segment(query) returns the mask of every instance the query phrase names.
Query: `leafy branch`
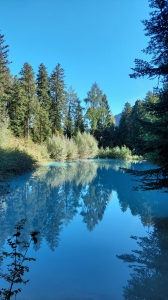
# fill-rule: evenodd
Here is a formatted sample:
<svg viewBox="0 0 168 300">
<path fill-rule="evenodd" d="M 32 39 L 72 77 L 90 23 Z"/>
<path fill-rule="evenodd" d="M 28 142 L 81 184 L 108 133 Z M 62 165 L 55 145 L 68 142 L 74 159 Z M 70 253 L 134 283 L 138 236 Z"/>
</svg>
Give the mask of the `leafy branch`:
<svg viewBox="0 0 168 300">
<path fill-rule="evenodd" d="M 33 261 L 37 260 L 34 258 L 30 258 L 26 257 L 29 248 L 32 242 L 35 244 L 37 243 L 37 238 L 36 236 L 40 233 L 36 231 L 30 233 L 30 238 L 28 242 L 20 240 L 21 232 L 24 228 L 25 222 L 26 224 L 26 219 L 23 219 L 15 225 L 16 232 L 12 235 L 12 237 L 7 240 L 7 242 L 11 249 L 11 252 L 3 251 L 1 252 L 0 259 L 3 263 L 4 258 L 9 258 L 13 261 L 11 263 L 7 264 L 7 268 L 8 272 L 6 273 L 0 273 L 0 278 L 2 278 L 8 282 L 9 282 L 9 288 L 2 288 L 0 291 L 0 298 L 4 300 L 10 300 L 13 295 L 17 295 L 22 290 L 19 288 L 15 289 L 12 287 L 16 284 L 21 283 L 25 284 L 30 280 L 24 280 L 23 277 L 25 273 L 25 272 L 29 272 L 29 267 L 25 265 L 24 264 L 25 261 Z M 21 245 L 24 250 L 23 254 L 19 249 L 18 249 Z"/>
</svg>

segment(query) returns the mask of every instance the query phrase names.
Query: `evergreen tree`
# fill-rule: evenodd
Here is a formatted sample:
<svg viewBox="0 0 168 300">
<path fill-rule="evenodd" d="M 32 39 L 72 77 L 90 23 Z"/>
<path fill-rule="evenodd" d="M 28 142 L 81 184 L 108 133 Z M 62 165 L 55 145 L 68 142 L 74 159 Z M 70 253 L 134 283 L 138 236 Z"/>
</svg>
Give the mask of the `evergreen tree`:
<svg viewBox="0 0 168 300">
<path fill-rule="evenodd" d="M 114 128 L 115 120 L 113 116 L 108 103 L 107 97 L 105 94 L 102 96 L 101 105 L 101 114 L 99 120 L 98 119 L 97 129 L 95 132 L 95 136 L 99 143 L 99 147 L 104 147 L 104 148 L 108 146 L 113 147 L 114 143 Z"/>
<path fill-rule="evenodd" d="M 144 116 L 143 111 L 144 113 L 143 105 L 143 101 L 139 100 L 138 99 L 135 103 L 135 104 L 132 109 L 130 117 L 131 123 L 131 129 L 130 140 L 131 148 L 134 149 L 135 154 L 138 155 L 143 155 L 144 153 L 144 130 L 142 125 L 140 121 L 143 116 Z"/>
<path fill-rule="evenodd" d="M 21 86 L 20 82 L 17 76 L 15 76 L 13 80 L 13 82 L 11 90 L 9 103 L 8 108 L 8 112 L 10 119 L 10 127 L 13 132 L 15 136 L 24 136 L 24 121 L 26 110 L 25 104 L 24 101 L 24 91 Z"/>
<path fill-rule="evenodd" d="M 67 109 L 67 118 L 65 122 L 65 126 L 64 133 L 68 138 L 71 138 L 73 136 L 74 132 L 74 118 L 75 108 L 77 101 L 77 95 L 73 89 L 74 88 L 70 87 L 67 93 L 67 101 L 66 105 Z"/>
<path fill-rule="evenodd" d="M 146 188 L 153 189 L 168 187 L 168 164 L 167 160 L 168 146 L 168 90 L 167 86 L 168 84 L 168 5 L 167 0 L 149 0 L 150 6 L 152 9 L 149 20 L 144 20 L 143 23 L 145 27 L 146 36 L 150 37 L 147 48 L 143 50 L 144 53 L 152 55 L 152 60 L 148 62 L 138 59 L 135 60 L 135 68 L 132 68 L 134 73 L 129 76 L 132 78 L 136 78 L 146 76 L 150 78 L 157 77 L 163 81 L 163 89 L 157 90 L 155 95 L 160 99 L 155 103 L 146 103 L 145 107 L 148 114 L 148 119 L 144 123 L 144 128 L 146 128 L 149 137 L 151 137 L 149 141 L 146 145 L 146 152 L 153 152 L 157 153 L 158 163 L 162 166 L 155 170 L 151 170 L 146 174 L 143 182 L 146 186 Z M 155 174 L 158 176 L 154 179 L 146 177 L 150 176 Z M 150 115 L 151 120 L 149 120 Z"/>
<path fill-rule="evenodd" d="M 150 62 L 145 61 L 140 59 L 135 59 L 135 68 L 131 68 L 134 72 L 129 76 L 132 78 L 136 78 L 146 76 L 149 78 L 153 78 L 157 76 L 162 78 L 163 81 L 167 81 L 168 69 L 168 5 L 167 0 L 149 0 L 149 5 L 152 10 L 150 13 L 150 20 L 143 20 L 142 22 L 145 27 L 144 31 L 146 36 L 150 37 L 147 47 L 142 51 L 146 54 L 152 55 L 152 58 Z"/>
<path fill-rule="evenodd" d="M 37 90 L 36 88 L 38 102 L 40 103 L 40 107 L 41 105 L 45 110 L 49 112 L 50 106 L 51 106 L 50 95 L 50 86 L 48 74 L 45 66 L 42 62 L 39 66 L 38 70 L 36 84 L 37 82 Z"/>
<path fill-rule="evenodd" d="M 4 45 L 4 35 L 0 34 L 0 119 L 3 119 L 4 115 L 5 117 L 5 112 L 8 106 L 9 95 L 11 84 L 11 78 L 10 71 L 8 66 L 10 63 L 8 60 L 9 45 Z"/>
<path fill-rule="evenodd" d="M 125 105 L 125 106 L 120 119 L 118 131 L 118 142 L 119 146 L 125 145 L 126 146 L 131 148 L 131 128 L 132 130 L 131 117 L 132 108 L 130 104 L 130 103 L 127 102 Z"/>
<path fill-rule="evenodd" d="M 81 106 L 81 102 L 78 98 L 77 100 L 74 114 L 74 132 L 76 136 L 78 132 L 83 133 L 85 130 L 85 125 L 84 121 L 83 112 L 84 108 Z"/>
<path fill-rule="evenodd" d="M 33 120 L 35 115 L 35 111 L 36 89 L 36 83 L 34 77 L 34 73 L 32 68 L 27 62 L 25 63 L 24 63 L 23 67 L 20 72 L 21 77 L 20 78 L 21 87 L 23 90 L 24 96 L 23 94 L 24 105 L 23 103 L 24 109 L 24 136 L 27 140 L 29 138 L 30 134 L 30 128 L 34 127 L 33 126 Z"/>
<path fill-rule="evenodd" d="M 40 143 L 41 143 L 51 136 L 51 123 L 49 119 L 48 111 L 44 109 L 44 107 L 36 100 L 34 104 L 35 109 L 35 113 L 33 121 L 33 126 L 32 131 L 33 137 L 33 141 Z"/>
<path fill-rule="evenodd" d="M 64 70 L 62 69 L 60 64 L 58 64 L 54 69 L 51 75 L 50 80 L 51 101 L 50 120 L 51 120 L 52 128 L 52 134 L 58 133 L 62 133 L 64 128 L 66 113 L 66 103 L 67 101 L 65 88 L 64 77 Z"/>
<path fill-rule="evenodd" d="M 45 67 L 44 64 L 40 64 L 37 75 L 37 81 L 36 79 L 37 87 L 37 93 L 36 110 L 35 108 L 36 114 L 34 119 L 33 132 L 33 139 L 34 141 L 42 143 L 42 141 L 46 140 L 49 135 L 50 137 L 51 133 L 51 123 L 49 119 L 49 114 L 51 105 L 50 96 L 50 87 L 48 75 Z"/>
</svg>

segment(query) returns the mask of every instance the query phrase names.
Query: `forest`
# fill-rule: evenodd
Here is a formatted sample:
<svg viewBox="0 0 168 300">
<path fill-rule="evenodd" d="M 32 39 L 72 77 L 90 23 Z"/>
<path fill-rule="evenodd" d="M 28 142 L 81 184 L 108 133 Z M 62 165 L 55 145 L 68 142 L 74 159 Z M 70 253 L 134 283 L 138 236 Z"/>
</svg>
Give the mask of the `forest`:
<svg viewBox="0 0 168 300">
<path fill-rule="evenodd" d="M 0 125 L 1 129 L 0 138 L 1 159 L 4 154 L 3 146 L 7 137 L 9 131 L 12 136 L 37 145 L 46 145 L 50 158 L 56 158 L 56 153 L 60 152 L 60 145 L 64 143 L 62 149 L 69 146 L 70 152 L 75 152 L 76 154 L 67 156 L 68 159 L 76 158 L 79 151 L 80 144 L 84 145 L 90 143 L 90 149 L 94 148 L 93 152 L 90 156 L 86 153 L 82 157 L 122 157 L 119 151 L 132 155 L 142 156 L 146 159 L 155 163 L 161 167 L 144 174 L 145 178 L 150 189 L 168 187 L 168 164 L 167 160 L 168 146 L 168 9 L 166 0 L 149 0 L 151 11 L 149 20 L 143 20 L 145 35 L 149 37 L 149 41 L 147 47 L 142 51 L 146 54 L 151 56 L 151 61 L 146 61 L 139 59 L 135 59 L 135 65 L 132 69 L 133 72 L 129 76 L 134 79 L 146 76 L 150 79 L 158 77 L 158 86 L 154 87 L 153 91 L 147 91 L 145 99 L 137 99 L 133 106 L 127 102 L 124 106 L 118 126 L 116 126 L 114 117 L 108 102 L 107 96 L 100 88 L 98 83 L 94 82 L 87 94 L 87 98 L 80 100 L 73 87 L 66 88 L 65 77 L 65 72 L 60 63 L 55 66 L 51 74 L 48 74 L 46 66 L 41 62 L 36 75 L 30 63 L 25 62 L 18 75 L 12 76 L 10 69 L 10 62 L 8 58 L 9 47 L 6 43 L 4 34 L 0 34 Z M 157 176 L 151 182 L 150 180 L 153 175 Z M 78 149 L 75 148 L 74 141 L 78 144 Z M 95 150 L 97 145 L 100 150 Z M 88 138 L 88 142 L 83 141 Z"/>
</svg>

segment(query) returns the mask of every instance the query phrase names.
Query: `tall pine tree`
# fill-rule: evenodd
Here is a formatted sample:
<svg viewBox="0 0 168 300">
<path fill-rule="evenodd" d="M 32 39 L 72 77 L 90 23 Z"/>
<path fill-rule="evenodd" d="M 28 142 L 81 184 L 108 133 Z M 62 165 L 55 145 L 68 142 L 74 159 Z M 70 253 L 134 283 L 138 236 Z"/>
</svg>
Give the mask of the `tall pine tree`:
<svg viewBox="0 0 168 300">
<path fill-rule="evenodd" d="M 11 82 L 11 77 L 9 67 L 8 67 L 10 63 L 8 59 L 9 46 L 8 45 L 4 45 L 5 41 L 4 39 L 4 35 L 0 34 L 0 118 L 1 120 L 5 117 L 9 99 L 10 94 Z"/>
<path fill-rule="evenodd" d="M 27 62 L 25 63 L 24 63 L 23 67 L 20 72 L 21 77 L 20 78 L 21 87 L 23 90 L 23 101 L 24 99 L 23 108 L 25 113 L 24 114 L 24 136 L 27 140 L 29 138 L 30 134 L 30 129 L 34 128 L 33 127 L 33 123 L 35 115 L 35 111 L 36 91 L 36 81 L 35 83 L 33 68 Z"/>
<path fill-rule="evenodd" d="M 37 75 L 37 79 L 36 81 L 37 87 L 36 91 L 37 95 L 37 100 L 35 104 L 36 109 L 35 110 L 36 112 L 34 120 L 33 129 L 33 140 L 37 142 L 41 143 L 47 139 L 51 134 L 51 123 L 49 119 L 49 115 L 51 106 L 50 91 L 50 87 L 49 80 L 46 68 L 44 64 L 40 64 Z"/>
<path fill-rule="evenodd" d="M 50 115 L 50 119 L 52 126 L 52 134 L 62 134 L 64 129 L 65 120 L 66 114 L 66 104 L 67 100 L 65 88 L 64 77 L 64 71 L 60 64 L 58 64 L 54 69 L 51 75 L 50 80 L 51 103 Z"/>
<path fill-rule="evenodd" d="M 151 117 L 151 120 L 143 122 L 145 127 L 152 138 L 153 142 L 148 143 L 146 148 L 147 152 L 157 152 L 158 162 L 161 166 L 156 170 L 152 170 L 146 173 L 143 182 L 146 186 L 146 188 L 151 189 L 168 188 L 168 164 L 167 160 L 168 146 L 168 4 L 167 0 L 149 0 L 149 4 L 151 9 L 150 15 L 150 19 L 142 21 L 145 27 L 145 35 L 150 37 L 147 47 L 143 51 L 144 53 L 153 56 L 150 62 L 139 59 L 135 59 L 135 67 L 132 69 L 134 73 L 129 76 L 132 78 L 136 78 L 146 76 L 150 78 L 158 77 L 158 78 L 163 84 L 163 88 L 156 91 L 156 95 L 159 99 L 159 101 L 155 103 L 146 103 L 146 110 Z M 156 174 L 157 176 L 153 179 L 149 176 Z"/>
</svg>

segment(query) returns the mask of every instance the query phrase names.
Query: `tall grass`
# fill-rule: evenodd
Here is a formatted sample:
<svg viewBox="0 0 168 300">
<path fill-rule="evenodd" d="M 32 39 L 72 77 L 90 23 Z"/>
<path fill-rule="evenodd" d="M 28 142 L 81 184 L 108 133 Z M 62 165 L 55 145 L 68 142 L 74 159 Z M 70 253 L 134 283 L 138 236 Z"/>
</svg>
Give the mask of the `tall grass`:
<svg viewBox="0 0 168 300">
<path fill-rule="evenodd" d="M 30 170 L 39 162 L 49 160 L 49 156 L 45 145 L 39 145 L 34 143 L 30 140 L 27 141 L 23 139 L 14 137 L 8 128 L 8 124 L 6 120 L 6 122 L 0 122 L 0 181 L 4 181 L 6 179 L 10 179 L 15 175 L 19 175 L 24 173 Z"/>
</svg>

